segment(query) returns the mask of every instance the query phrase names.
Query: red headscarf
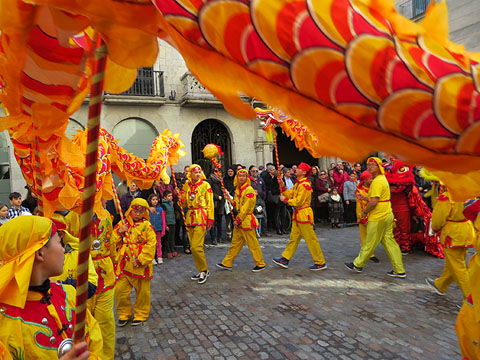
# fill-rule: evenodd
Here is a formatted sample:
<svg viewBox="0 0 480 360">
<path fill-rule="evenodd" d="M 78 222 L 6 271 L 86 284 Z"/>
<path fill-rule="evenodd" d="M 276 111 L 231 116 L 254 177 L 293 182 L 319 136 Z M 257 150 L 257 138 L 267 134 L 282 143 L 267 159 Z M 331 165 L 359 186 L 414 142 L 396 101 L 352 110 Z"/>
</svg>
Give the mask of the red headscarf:
<svg viewBox="0 0 480 360">
<path fill-rule="evenodd" d="M 366 170 L 362 172 L 360 176 L 360 181 L 358 187 L 362 187 L 364 183 L 365 180 L 373 176 L 372 175 L 369 171 L 368 171 Z"/>
<path fill-rule="evenodd" d="M 299 169 L 303 170 L 306 174 L 307 177 L 311 175 L 311 166 L 303 162 L 301 162 L 298 166 Z"/>
</svg>

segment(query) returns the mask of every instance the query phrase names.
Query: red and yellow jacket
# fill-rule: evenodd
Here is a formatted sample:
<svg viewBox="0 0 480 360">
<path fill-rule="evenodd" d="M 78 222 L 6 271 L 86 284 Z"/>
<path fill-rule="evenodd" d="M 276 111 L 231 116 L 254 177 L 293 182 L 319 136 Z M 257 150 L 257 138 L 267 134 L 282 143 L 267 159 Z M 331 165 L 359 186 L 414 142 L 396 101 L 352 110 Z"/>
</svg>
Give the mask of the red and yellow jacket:
<svg viewBox="0 0 480 360">
<path fill-rule="evenodd" d="M 432 213 L 432 228 L 436 231 L 441 231 L 440 239 L 443 246 L 450 249 L 458 248 L 473 247 L 475 240 L 475 232 L 471 221 L 467 220 L 463 214 L 464 206 L 464 202 L 455 202 L 451 200 L 449 193 L 446 191 L 441 195 L 440 195 Z"/>
<path fill-rule="evenodd" d="M 252 230 L 259 227 L 259 225 L 257 220 L 253 214 L 256 202 L 256 198 L 255 191 L 248 183 L 244 183 L 243 187 L 237 186 L 234 197 L 234 205 L 238 212 L 238 214 L 235 220 L 240 229 L 245 230 Z"/>
<path fill-rule="evenodd" d="M 214 208 L 213 193 L 209 183 L 202 179 L 194 184 L 189 180 L 184 184 L 179 196 L 179 205 L 189 209 L 186 215 L 185 224 L 188 227 L 199 226 L 206 227 L 209 225 L 213 225 L 214 221 Z"/>
<path fill-rule="evenodd" d="M 114 244 L 111 241 L 113 230 L 113 224 L 111 215 L 108 213 L 106 219 L 100 220 L 97 216 L 92 222 L 92 246 L 90 252 L 98 277 L 97 294 L 113 288 L 116 281 L 113 263 L 116 257 L 116 252 Z M 96 250 L 97 245 L 95 240 L 99 240 L 99 248 Z"/>
<path fill-rule="evenodd" d="M 57 359 L 57 350 L 60 344 L 64 339 L 73 337 L 75 317 L 75 287 L 52 282 L 46 298 L 43 293 L 29 290 L 25 307 L 21 308 L 0 303 L 0 359 L 4 360 L 29 359 Z M 89 359 L 100 359 L 103 354 L 103 344 L 101 332 L 98 324 L 87 310 L 86 325 L 86 339 L 90 355 Z"/>
<path fill-rule="evenodd" d="M 123 274 L 137 278 L 152 279 L 153 273 L 152 260 L 154 259 L 156 246 L 156 236 L 152 226 L 148 220 L 143 219 L 137 222 L 130 222 L 125 219 L 117 224 L 113 232 L 111 241 L 118 250 L 116 260 L 118 264 L 116 271 L 117 276 Z M 123 226 L 124 222 L 128 224 L 128 230 L 122 234 L 118 233 L 119 228 Z M 135 268 L 134 263 L 140 266 Z"/>
<path fill-rule="evenodd" d="M 313 211 L 310 205 L 311 201 L 312 186 L 308 178 L 304 176 L 304 178 L 297 180 L 297 181 L 292 189 L 284 191 L 283 194 L 287 199 L 285 200 L 287 204 L 293 206 L 295 210 L 292 219 L 298 223 L 308 223 L 313 224 L 314 220 Z"/>
</svg>

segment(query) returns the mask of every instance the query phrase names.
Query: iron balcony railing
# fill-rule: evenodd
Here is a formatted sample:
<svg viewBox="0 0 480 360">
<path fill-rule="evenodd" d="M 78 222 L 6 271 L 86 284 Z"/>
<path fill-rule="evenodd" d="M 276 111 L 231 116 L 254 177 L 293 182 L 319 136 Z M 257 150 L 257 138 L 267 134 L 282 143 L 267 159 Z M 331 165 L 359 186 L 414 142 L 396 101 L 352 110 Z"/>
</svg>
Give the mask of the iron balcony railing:
<svg viewBox="0 0 480 360">
<path fill-rule="evenodd" d="M 118 95 L 138 96 L 149 97 L 165 97 L 164 80 L 163 71 L 153 70 L 150 68 L 142 68 L 137 70 L 137 77 L 134 83 L 131 88 L 124 92 Z"/>
</svg>

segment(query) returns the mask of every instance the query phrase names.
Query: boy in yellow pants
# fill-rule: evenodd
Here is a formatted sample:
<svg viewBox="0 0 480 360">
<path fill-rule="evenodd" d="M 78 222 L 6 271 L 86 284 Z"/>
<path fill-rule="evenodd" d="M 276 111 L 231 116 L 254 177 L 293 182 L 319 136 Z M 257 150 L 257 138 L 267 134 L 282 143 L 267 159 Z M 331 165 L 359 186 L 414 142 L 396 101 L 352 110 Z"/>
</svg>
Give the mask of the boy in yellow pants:
<svg viewBox="0 0 480 360">
<path fill-rule="evenodd" d="M 192 254 L 198 273 L 190 278 L 195 281 L 201 284 L 205 283 L 210 274 L 206 260 L 204 250 L 204 243 L 206 231 L 210 230 L 214 223 L 214 211 L 213 192 L 208 182 L 204 181 L 205 177 L 200 166 L 196 164 L 192 164 L 189 168 L 187 174 L 188 179 L 181 191 L 176 190 L 179 200 L 179 205 L 188 208 L 185 220 L 185 226 L 186 226 Z"/>
<path fill-rule="evenodd" d="M 238 214 L 234 222 L 234 228 L 232 240 L 230 248 L 222 262 L 215 265 L 220 268 L 227 270 L 231 270 L 234 261 L 246 242 L 254 259 L 255 267 L 251 270 L 254 272 L 262 271 L 266 266 L 263 259 L 263 255 L 256 235 L 256 228 L 258 228 L 258 222 L 253 213 L 256 202 L 255 190 L 250 185 L 250 180 L 246 169 L 239 169 L 234 180 L 234 185 L 236 188 L 233 204 L 237 210 Z M 230 198 L 226 192 L 225 197 L 230 202 Z"/>
<path fill-rule="evenodd" d="M 112 242 L 118 250 L 117 255 L 117 273 L 118 279 L 115 289 L 115 295 L 119 320 L 117 324 L 121 327 L 126 325 L 132 315 L 132 306 L 130 300 L 130 294 L 133 288 L 135 288 L 136 296 L 132 326 L 138 326 L 148 319 L 151 306 L 151 280 L 153 276 L 153 270 L 152 261 L 154 258 L 156 246 L 156 235 L 149 221 L 148 205 L 147 201 L 141 198 L 136 198 L 131 203 L 129 208 L 125 214 L 125 219 L 118 223 L 113 231 Z"/>
<path fill-rule="evenodd" d="M 315 263 L 308 269 L 315 271 L 328 269 L 318 240 L 313 228 L 314 219 L 312 207 L 310 206 L 311 200 L 312 187 L 308 178 L 311 168 L 308 164 L 302 162 L 298 166 L 295 172 L 297 180 L 293 188 L 290 190 L 283 191 L 283 195 L 279 196 L 281 201 L 295 208 L 292 219 L 292 228 L 290 236 L 290 240 L 280 258 L 274 258 L 273 262 L 281 267 L 287 269 L 289 263 L 295 252 L 302 237 L 304 238 L 313 259 Z M 282 182 L 281 186 L 284 187 Z"/>
</svg>

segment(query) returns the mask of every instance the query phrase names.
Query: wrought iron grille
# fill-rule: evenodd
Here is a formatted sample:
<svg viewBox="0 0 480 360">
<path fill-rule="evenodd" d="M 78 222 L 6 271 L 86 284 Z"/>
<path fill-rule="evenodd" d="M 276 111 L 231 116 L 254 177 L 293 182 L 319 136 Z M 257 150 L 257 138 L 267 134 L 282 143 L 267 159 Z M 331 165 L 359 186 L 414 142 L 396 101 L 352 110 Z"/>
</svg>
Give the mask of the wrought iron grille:
<svg viewBox="0 0 480 360">
<path fill-rule="evenodd" d="M 430 0 L 413 0 L 412 5 L 413 6 L 412 11 L 412 16 L 413 18 L 421 15 L 424 14 L 430 2 Z"/>
<path fill-rule="evenodd" d="M 150 67 L 145 67 L 137 70 L 137 77 L 134 83 L 131 88 L 124 92 L 119 95 L 141 96 L 165 97 L 163 71 L 154 70 Z"/>
<path fill-rule="evenodd" d="M 218 159 L 224 170 L 229 166 L 230 166 L 232 161 L 231 156 L 231 142 L 230 135 L 226 127 L 218 121 L 214 119 L 206 119 L 196 126 L 192 134 L 191 150 L 193 163 L 201 165 L 204 170 L 207 178 L 211 170 L 210 161 L 205 161 L 202 151 L 206 144 L 212 143 L 219 145 L 224 153 L 224 155 L 220 155 Z"/>
</svg>

